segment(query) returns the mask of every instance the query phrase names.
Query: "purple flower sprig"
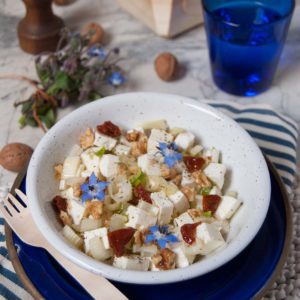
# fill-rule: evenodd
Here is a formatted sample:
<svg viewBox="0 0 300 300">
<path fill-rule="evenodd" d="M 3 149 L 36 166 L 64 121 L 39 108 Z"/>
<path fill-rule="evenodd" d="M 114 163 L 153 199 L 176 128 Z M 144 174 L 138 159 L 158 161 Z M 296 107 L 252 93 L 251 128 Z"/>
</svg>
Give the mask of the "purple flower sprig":
<svg viewBox="0 0 300 300">
<path fill-rule="evenodd" d="M 164 163 L 170 168 L 172 168 L 177 162 L 182 160 L 183 159 L 183 155 L 177 151 L 178 149 L 178 147 L 175 142 L 172 142 L 169 144 L 163 142 L 159 142 L 159 146 L 158 147 L 159 153 L 163 155 L 164 159 Z"/>
<path fill-rule="evenodd" d="M 88 200 L 96 199 L 100 201 L 103 201 L 105 197 L 105 191 L 106 187 L 110 184 L 109 182 L 105 182 L 99 181 L 98 180 L 94 172 L 93 172 L 89 178 L 89 182 L 81 185 L 80 188 L 83 193 L 82 197 L 82 202 L 86 202 Z"/>
<path fill-rule="evenodd" d="M 88 56 L 93 57 L 97 57 L 103 60 L 106 58 L 106 53 L 103 47 L 95 45 L 91 47 L 90 47 L 87 52 Z"/>
<path fill-rule="evenodd" d="M 116 71 L 112 72 L 110 76 L 108 78 L 108 83 L 113 86 L 116 87 L 123 85 L 125 83 L 125 79 L 123 75 L 119 71 Z"/>
<path fill-rule="evenodd" d="M 76 101 L 92 101 L 100 99 L 107 93 L 111 93 L 112 88 L 117 88 L 121 86 L 126 82 L 125 77 L 125 73 L 119 63 L 122 59 L 119 48 L 113 48 L 109 49 L 105 48 L 99 43 L 95 43 L 92 39 L 93 34 L 87 34 L 73 33 L 66 29 L 61 32 L 61 38 L 58 44 L 57 50 L 54 52 L 41 53 L 35 60 L 35 64 L 38 80 L 25 79 L 36 85 L 36 91 L 26 99 L 16 103 L 15 106 L 22 105 L 22 114 L 18 122 L 22 128 L 27 125 L 34 126 L 38 126 L 44 131 L 55 124 L 57 117 L 57 112 L 59 108 L 64 108 Z"/>
<path fill-rule="evenodd" d="M 145 243 L 147 244 L 153 241 L 156 241 L 161 249 L 163 249 L 166 247 L 167 243 L 170 243 L 171 244 L 179 242 L 178 238 L 173 234 L 169 232 L 169 228 L 168 225 L 158 226 L 160 225 L 157 225 L 149 227 L 150 232 L 146 237 Z"/>
</svg>

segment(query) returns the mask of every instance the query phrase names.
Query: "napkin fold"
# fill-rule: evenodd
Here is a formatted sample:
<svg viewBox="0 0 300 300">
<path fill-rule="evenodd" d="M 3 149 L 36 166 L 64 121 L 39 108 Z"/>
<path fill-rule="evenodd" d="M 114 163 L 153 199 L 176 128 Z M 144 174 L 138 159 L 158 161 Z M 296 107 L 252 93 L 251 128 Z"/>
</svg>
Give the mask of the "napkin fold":
<svg viewBox="0 0 300 300">
<path fill-rule="evenodd" d="M 288 192 L 292 192 L 297 165 L 297 152 L 298 124 L 291 119 L 275 111 L 269 105 L 261 104 L 242 105 L 240 104 L 229 102 L 225 102 L 207 101 L 206 103 L 214 107 L 235 120 L 251 135 L 262 151 L 269 159 L 273 163 L 286 187 Z"/>
<path fill-rule="evenodd" d="M 270 160 L 273 163 L 286 186 L 288 193 L 292 191 L 296 170 L 296 153 L 298 133 L 298 126 L 293 120 L 273 110 L 270 106 L 261 104 L 242 105 L 231 102 L 227 102 L 207 101 L 206 103 L 216 108 L 237 121 L 252 136 L 263 152 Z M 4 219 L 0 217 L 0 299 L 31 299 L 28 293 L 26 292 L 16 274 L 9 259 L 5 242 L 4 229 Z"/>
</svg>

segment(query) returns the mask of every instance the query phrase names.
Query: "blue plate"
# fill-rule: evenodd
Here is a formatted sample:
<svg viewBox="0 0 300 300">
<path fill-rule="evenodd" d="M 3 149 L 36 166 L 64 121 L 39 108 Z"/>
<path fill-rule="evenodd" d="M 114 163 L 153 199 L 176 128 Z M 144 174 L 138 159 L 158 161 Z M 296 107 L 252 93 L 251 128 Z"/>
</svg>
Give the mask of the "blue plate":
<svg viewBox="0 0 300 300">
<path fill-rule="evenodd" d="M 271 285 L 279 273 L 286 259 L 291 236 L 291 221 L 290 208 L 285 190 L 278 176 L 271 165 L 270 167 L 272 190 L 271 202 L 265 222 L 256 237 L 242 253 L 225 265 L 210 273 L 194 279 L 173 284 L 157 285 L 136 285 L 113 282 L 129 299 L 165 299 L 175 300 L 180 299 L 204 299 L 208 300 L 219 299 L 250 299 L 262 296 Z M 17 246 L 19 259 L 27 275 L 40 294 L 47 299 L 91 299 L 80 285 L 43 249 L 30 246 L 23 242 L 13 233 L 13 242 Z M 22 180 L 21 189 L 25 192 L 25 179 Z"/>
</svg>

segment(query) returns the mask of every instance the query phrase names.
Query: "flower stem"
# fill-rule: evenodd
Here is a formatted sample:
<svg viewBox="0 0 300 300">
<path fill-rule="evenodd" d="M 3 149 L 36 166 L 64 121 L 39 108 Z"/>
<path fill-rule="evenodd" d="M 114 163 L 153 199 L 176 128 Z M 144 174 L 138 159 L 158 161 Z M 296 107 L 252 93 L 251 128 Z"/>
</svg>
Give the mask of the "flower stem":
<svg viewBox="0 0 300 300">
<path fill-rule="evenodd" d="M 37 113 L 36 107 L 34 104 L 32 112 L 33 113 L 33 117 L 36 122 L 41 130 L 45 133 L 47 132 L 47 131 L 41 121 Z"/>
<path fill-rule="evenodd" d="M 0 79 L 13 79 L 26 81 L 34 87 L 38 89 L 38 86 L 39 82 L 35 80 L 23 75 L 11 74 L 0 74 Z"/>
</svg>

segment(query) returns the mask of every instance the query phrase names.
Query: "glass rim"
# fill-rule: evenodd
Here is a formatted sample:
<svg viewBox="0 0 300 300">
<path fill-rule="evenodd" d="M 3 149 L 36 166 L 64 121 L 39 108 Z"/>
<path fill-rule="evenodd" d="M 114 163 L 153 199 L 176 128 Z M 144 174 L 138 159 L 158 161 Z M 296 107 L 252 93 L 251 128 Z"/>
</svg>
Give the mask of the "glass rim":
<svg viewBox="0 0 300 300">
<path fill-rule="evenodd" d="M 282 20 L 287 18 L 291 16 L 294 11 L 296 3 L 296 0 L 290 0 L 292 5 L 291 6 L 290 10 L 288 10 L 288 12 L 282 16 L 281 17 L 280 19 L 271 21 L 271 22 L 266 24 L 262 24 L 256 25 L 261 27 L 265 26 L 269 26 L 269 25 L 281 22 Z M 230 23 L 226 21 L 225 21 L 213 14 L 211 10 L 209 10 L 205 3 L 208 0 L 201 0 L 203 9 L 204 9 L 206 13 L 207 13 L 213 18 L 220 22 L 230 26 L 235 27 L 239 26 L 241 24 L 234 23 Z"/>
</svg>

